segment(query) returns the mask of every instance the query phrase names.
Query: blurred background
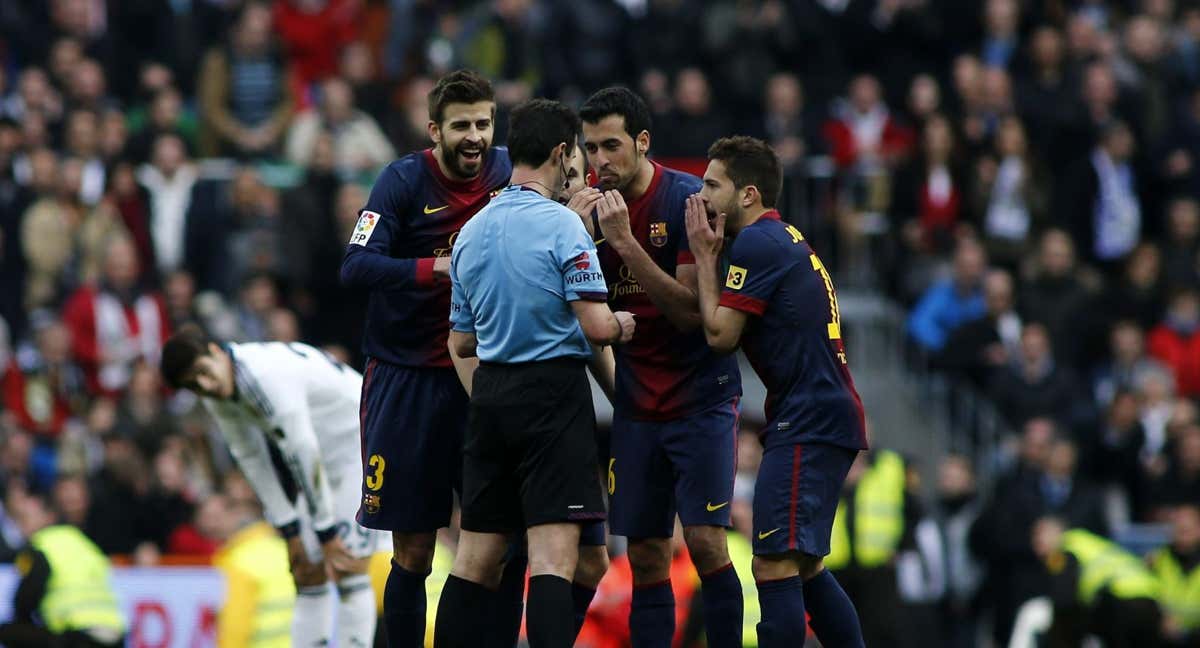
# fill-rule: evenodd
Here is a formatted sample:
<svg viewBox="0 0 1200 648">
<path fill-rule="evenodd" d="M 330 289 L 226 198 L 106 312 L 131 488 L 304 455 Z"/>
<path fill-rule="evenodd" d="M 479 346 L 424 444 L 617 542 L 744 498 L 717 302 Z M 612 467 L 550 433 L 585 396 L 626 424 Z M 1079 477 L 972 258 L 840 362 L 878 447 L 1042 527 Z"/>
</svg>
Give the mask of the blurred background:
<svg viewBox="0 0 1200 648">
<path fill-rule="evenodd" d="M 11 514 L 31 492 L 49 497 L 57 512 L 122 564 L 162 570 L 160 584 L 205 564 L 235 529 L 259 514 L 218 435 L 191 395 L 165 391 L 154 365 L 164 337 L 191 321 L 223 340 L 305 340 L 360 367 L 364 294 L 337 285 L 342 251 L 375 175 L 391 159 L 428 146 L 426 94 L 439 74 L 466 65 L 493 79 L 500 110 L 495 143 L 504 143 L 505 111 L 530 97 L 547 96 L 574 104 L 608 84 L 626 84 L 641 93 L 654 113 L 651 153 L 665 164 L 702 174 L 707 146 L 719 136 L 741 132 L 769 140 L 787 168 L 781 212 L 802 230 L 834 274 L 853 372 L 867 406 L 874 450 L 850 475 L 830 563 L 860 608 L 869 645 L 1003 646 L 1026 636 L 1017 616 L 1030 599 L 1066 605 L 1033 535 L 1046 518 L 1111 539 L 1132 556 L 1171 557 L 1193 585 L 1157 594 L 1163 641 L 1200 646 L 1200 255 L 1200 3 L 1179 0 L 300 0 L 2 0 L 0 15 L 0 561 L 25 543 Z M 221 588 L 119 585 L 133 624 L 131 646 L 211 645 Z M 749 505 L 756 469 L 762 388 L 749 380 L 735 506 L 734 557 L 749 578 Z M 628 566 L 614 542 L 614 563 L 579 645 L 627 646 Z M 893 458 L 905 468 L 883 520 L 897 531 L 866 553 L 851 529 L 865 524 Z M 676 576 L 680 646 L 698 645 L 701 614 L 689 561 L 681 558 Z M 747 584 L 747 643 L 754 639 L 753 582 Z"/>
</svg>

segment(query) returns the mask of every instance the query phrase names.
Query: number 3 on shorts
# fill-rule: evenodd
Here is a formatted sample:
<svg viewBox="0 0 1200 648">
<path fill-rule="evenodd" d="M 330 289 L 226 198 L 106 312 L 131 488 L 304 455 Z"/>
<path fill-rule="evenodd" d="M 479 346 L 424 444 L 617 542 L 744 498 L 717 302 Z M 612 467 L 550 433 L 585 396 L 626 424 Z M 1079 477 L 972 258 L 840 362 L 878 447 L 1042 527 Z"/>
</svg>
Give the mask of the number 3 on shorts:
<svg viewBox="0 0 1200 648">
<path fill-rule="evenodd" d="M 386 462 L 383 457 L 377 454 L 372 454 L 369 459 L 368 464 L 373 469 L 373 473 L 367 474 L 365 480 L 367 488 L 372 491 L 378 491 L 382 486 Z"/>
<path fill-rule="evenodd" d="M 608 469 L 608 493 L 611 495 L 615 493 L 615 483 L 616 479 L 613 467 L 615 463 L 615 458 L 610 458 Z"/>
</svg>

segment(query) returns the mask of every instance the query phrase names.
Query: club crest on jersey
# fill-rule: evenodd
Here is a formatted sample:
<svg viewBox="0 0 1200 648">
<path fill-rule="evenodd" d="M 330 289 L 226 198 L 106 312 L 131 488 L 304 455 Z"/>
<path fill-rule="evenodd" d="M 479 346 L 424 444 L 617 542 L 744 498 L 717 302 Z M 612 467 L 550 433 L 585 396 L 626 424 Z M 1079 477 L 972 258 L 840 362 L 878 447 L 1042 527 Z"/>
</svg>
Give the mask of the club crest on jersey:
<svg viewBox="0 0 1200 648">
<path fill-rule="evenodd" d="M 667 223 L 663 221 L 650 223 L 649 238 L 652 245 L 659 247 L 663 247 L 667 241 Z"/>
<path fill-rule="evenodd" d="M 364 512 L 369 515 L 374 515 L 379 513 L 381 506 L 381 496 L 374 494 L 364 494 L 362 504 Z"/>
<path fill-rule="evenodd" d="M 577 270 L 583 271 L 590 268 L 591 264 L 588 251 L 584 251 L 572 260 L 572 262 Z"/>
<path fill-rule="evenodd" d="M 725 286 L 732 290 L 740 290 L 744 285 L 747 274 L 747 269 L 732 264 L 729 269 Z"/>
<path fill-rule="evenodd" d="M 369 240 L 380 219 L 380 214 L 371 211 L 363 210 L 353 232 L 349 243 L 365 246 Z"/>
</svg>

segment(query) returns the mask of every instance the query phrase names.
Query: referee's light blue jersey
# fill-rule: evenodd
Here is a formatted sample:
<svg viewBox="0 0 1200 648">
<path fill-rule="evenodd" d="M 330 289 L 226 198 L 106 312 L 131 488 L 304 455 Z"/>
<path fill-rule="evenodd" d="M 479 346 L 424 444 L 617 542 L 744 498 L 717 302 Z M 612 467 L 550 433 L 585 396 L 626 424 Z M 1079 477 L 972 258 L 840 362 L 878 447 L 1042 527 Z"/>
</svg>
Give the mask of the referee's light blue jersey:
<svg viewBox="0 0 1200 648">
<path fill-rule="evenodd" d="M 453 330 L 477 335 L 477 355 L 483 362 L 520 363 L 567 357 L 589 358 L 591 349 L 569 303 L 579 299 L 607 301 L 607 289 L 592 240 L 577 214 L 534 191 L 514 186 L 505 189 L 463 227 L 453 246 L 451 271 L 452 289 L 450 321 Z"/>
</svg>

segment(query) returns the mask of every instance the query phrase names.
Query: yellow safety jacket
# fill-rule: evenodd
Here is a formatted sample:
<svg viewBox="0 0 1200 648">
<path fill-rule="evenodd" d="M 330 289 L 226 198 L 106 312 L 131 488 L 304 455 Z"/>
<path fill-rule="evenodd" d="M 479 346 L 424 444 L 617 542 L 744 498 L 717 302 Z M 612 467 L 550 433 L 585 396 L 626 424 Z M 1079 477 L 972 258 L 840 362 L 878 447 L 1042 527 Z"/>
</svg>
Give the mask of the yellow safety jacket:
<svg viewBox="0 0 1200 648">
<path fill-rule="evenodd" d="M 758 646 L 757 635 L 757 625 L 761 619 L 761 612 L 755 580 L 752 570 L 753 551 L 751 541 L 740 533 L 730 530 L 727 534 L 728 549 L 731 560 L 736 570 L 741 585 L 744 603 L 743 622 L 743 648 L 753 648 Z"/>
<path fill-rule="evenodd" d="M 1160 589 L 1158 601 L 1166 613 L 1178 620 L 1183 629 L 1187 631 L 1200 630 L 1200 566 L 1194 567 L 1189 573 L 1185 573 L 1169 548 L 1162 548 L 1151 555 L 1150 566 L 1159 582 Z"/>
<path fill-rule="evenodd" d="M 1074 556 L 1079 565 L 1078 598 L 1084 605 L 1090 605 L 1101 591 L 1106 589 L 1114 596 L 1121 599 L 1146 598 L 1156 598 L 1159 590 L 1158 583 L 1147 567 L 1134 555 L 1107 539 L 1082 529 L 1074 529 L 1063 533 L 1062 550 Z"/>
<path fill-rule="evenodd" d="M 71 630 L 107 629 L 118 637 L 125 633 L 125 623 L 110 581 L 110 562 L 100 549 L 77 528 L 69 525 L 53 525 L 34 533 L 30 540 L 31 546 L 44 555 L 50 567 L 50 574 L 39 612 L 47 629 L 55 634 Z"/>
<path fill-rule="evenodd" d="M 900 455 L 890 450 L 876 451 L 872 464 L 862 476 L 853 493 L 855 518 L 853 543 L 848 530 L 844 500 L 839 502 L 833 524 L 830 543 L 830 553 L 824 560 L 826 567 L 835 570 L 854 565 L 861 567 L 877 567 L 886 564 L 895 554 L 904 532 L 904 496 L 906 483 L 904 462 Z"/>
<path fill-rule="evenodd" d="M 286 542 L 266 522 L 258 522 L 243 529 L 230 538 L 214 557 L 213 564 L 221 570 L 226 580 L 226 598 L 218 617 L 217 643 L 220 648 L 289 648 L 291 644 L 291 625 L 296 594 L 289 564 Z"/>
</svg>

